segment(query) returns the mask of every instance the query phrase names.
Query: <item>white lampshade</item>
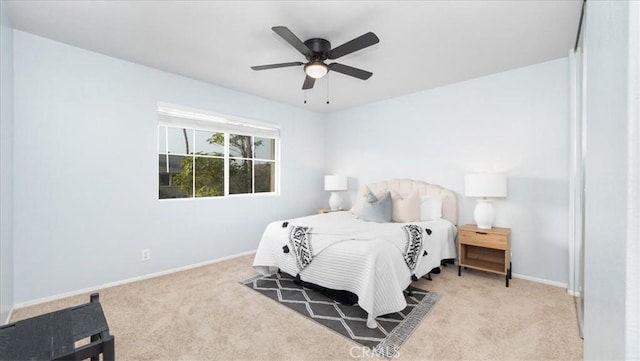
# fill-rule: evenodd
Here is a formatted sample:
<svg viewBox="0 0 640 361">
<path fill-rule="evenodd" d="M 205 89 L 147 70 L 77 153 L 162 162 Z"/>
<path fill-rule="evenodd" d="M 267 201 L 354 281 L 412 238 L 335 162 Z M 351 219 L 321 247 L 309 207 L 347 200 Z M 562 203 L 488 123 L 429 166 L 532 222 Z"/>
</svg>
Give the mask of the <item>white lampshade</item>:
<svg viewBox="0 0 640 361">
<path fill-rule="evenodd" d="M 484 199 L 479 199 L 474 211 L 474 219 L 478 228 L 483 229 L 491 229 L 495 220 L 495 211 L 491 200 L 486 199 L 488 197 L 507 197 L 507 189 L 506 176 L 502 174 L 495 174 L 479 173 L 477 174 L 469 174 L 465 176 L 465 195 L 469 197 L 480 197 Z"/>
<path fill-rule="evenodd" d="M 324 182 L 324 187 L 325 191 L 344 191 L 348 190 L 348 179 L 346 176 L 334 175 L 326 175 Z"/>
<path fill-rule="evenodd" d="M 467 174 L 465 177 L 465 195 L 469 197 L 507 197 L 507 185 L 506 176 L 503 174 L 497 174 L 479 173 L 477 174 Z"/>
</svg>

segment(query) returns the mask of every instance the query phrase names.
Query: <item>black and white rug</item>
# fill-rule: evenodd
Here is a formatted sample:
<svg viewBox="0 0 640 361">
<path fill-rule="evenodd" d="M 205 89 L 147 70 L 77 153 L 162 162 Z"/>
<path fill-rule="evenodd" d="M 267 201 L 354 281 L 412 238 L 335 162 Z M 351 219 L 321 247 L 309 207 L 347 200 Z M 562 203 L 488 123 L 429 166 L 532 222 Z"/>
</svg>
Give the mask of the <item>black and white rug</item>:
<svg viewBox="0 0 640 361">
<path fill-rule="evenodd" d="M 301 286 L 294 283 L 294 277 L 284 273 L 269 276 L 257 276 L 241 282 L 245 285 L 315 321 L 372 350 L 376 353 L 384 357 L 390 358 L 397 354 L 401 346 L 409 337 L 439 299 L 438 295 L 417 288 L 411 287 L 412 295 L 404 294 L 408 305 L 404 310 L 376 318 L 379 327 L 371 329 L 366 326 L 367 313 L 356 304 L 352 306 L 343 305 L 327 297 L 316 291 Z"/>
</svg>

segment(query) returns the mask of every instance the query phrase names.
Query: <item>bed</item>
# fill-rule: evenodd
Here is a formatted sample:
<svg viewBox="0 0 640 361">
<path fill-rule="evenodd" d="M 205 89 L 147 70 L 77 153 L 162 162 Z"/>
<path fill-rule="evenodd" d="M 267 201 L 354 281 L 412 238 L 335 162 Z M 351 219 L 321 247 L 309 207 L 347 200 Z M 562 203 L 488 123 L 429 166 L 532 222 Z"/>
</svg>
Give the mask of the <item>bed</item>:
<svg viewBox="0 0 640 361">
<path fill-rule="evenodd" d="M 266 276 L 279 270 L 298 277 L 303 281 L 334 290 L 343 290 L 351 292 L 358 296 L 358 305 L 368 313 L 367 327 L 376 328 L 376 317 L 405 309 L 406 303 L 403 292 L 414 279 L 422 277 L 441 264 L 442 260 L 456 258 L 455 238 L 457 234 L 457 198 L 453 192 L 439 186 L 420 181 L 405 179 L 393 179 L 364 186 L 358 192 L 354 206 L 348 211 L 334 212 L 274 222 L 267 226 L 259 244 L 253 264 L 254 269 Z M 410 222 L 375 222 L 363 220 L 363 213 L 373 199 L 380 200 L 393 194 L 393 214 L 399 216 L 404 210 L 399 208 L 408 199 L 420 198 L 420 217 Z M 434 205 L 438 208 L 434 217 Z M 423 218 L 424 212 L 431 213 Z"/>
</svg>

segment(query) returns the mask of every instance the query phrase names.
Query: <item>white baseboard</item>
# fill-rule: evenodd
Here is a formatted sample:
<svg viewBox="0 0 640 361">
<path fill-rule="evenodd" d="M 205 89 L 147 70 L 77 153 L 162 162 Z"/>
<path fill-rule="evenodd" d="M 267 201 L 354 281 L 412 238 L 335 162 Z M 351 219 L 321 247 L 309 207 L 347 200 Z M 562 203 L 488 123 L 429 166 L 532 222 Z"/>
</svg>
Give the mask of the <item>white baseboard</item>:
<svg viewBox="0 0 640 361">
<path fill-rule="evenodd" d="M 8 324 L 11 319 L 13 311 L 14 311 L 15 307 L 15 304 L 9 311 L 7 315 L 6 320 L 0 324 L 3 325 Z"/>
<path fill-rule="evenodd" d="M 567 283 L 558 282 L 529 276 L 524 275 L 515 273 L 512 273 L 512 277 L 526 280 L 540 283 L 563 288 L 567 289 L 568 285 Z"/>
<path fill-rule="evenodd" d="M 130 278 L 100 285 L 46 297 L 15 304 L 9 313 L 7 319 L 4 323 L 8 323 L 14 310 L 77 295 L 92 292 L 106 288 L 112 287 L 153 278 L 169 274 L 204 266 L 255 253 L 258 250 L 250 250 L 245 252 L 240 253 L 220 258 L 180 267 L 158 272 Z M 573 291 L 568 290 L 568 284 L 514 273 L 513 272 L 512 277 L 558 287 L 565 288 L 570 295 L 574 295 Z"/>
<path fill-rule="evenodd" d="M 91 287 L 46 297 L 15 304 L 13 310 L 26 307 L 48 302 L 81 294 L 92 292 L 106 288 L 117 286 L 130 283 L 144 280 L 187 270 L 212 264 L 243 256 L 255 253 L 257 250 L 248 251 L 228 256 L 216 259 L 171 269 L 126 279 Z"/>
<path fill-rule="evenodd" d="M 580 292 L 574 291 L 567 288 L 567 293 L 572 296 L 575 297 L 580 297 Z"/>
</svg>

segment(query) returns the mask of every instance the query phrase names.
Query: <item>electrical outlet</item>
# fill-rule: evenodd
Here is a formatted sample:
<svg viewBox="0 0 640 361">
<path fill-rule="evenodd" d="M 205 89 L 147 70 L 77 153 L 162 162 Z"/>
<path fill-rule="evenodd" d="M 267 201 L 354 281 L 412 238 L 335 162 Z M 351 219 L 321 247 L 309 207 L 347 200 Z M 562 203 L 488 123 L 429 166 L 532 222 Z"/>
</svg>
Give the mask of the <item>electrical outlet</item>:
<svg viewBox="0 0 640 361">
<path fill-rule="evenodd" d="M 150 258 L 150 249 L 143 249 L 141 252 L 141 261 L 148 261 Z"/>
</svg>

